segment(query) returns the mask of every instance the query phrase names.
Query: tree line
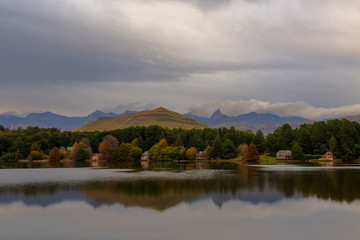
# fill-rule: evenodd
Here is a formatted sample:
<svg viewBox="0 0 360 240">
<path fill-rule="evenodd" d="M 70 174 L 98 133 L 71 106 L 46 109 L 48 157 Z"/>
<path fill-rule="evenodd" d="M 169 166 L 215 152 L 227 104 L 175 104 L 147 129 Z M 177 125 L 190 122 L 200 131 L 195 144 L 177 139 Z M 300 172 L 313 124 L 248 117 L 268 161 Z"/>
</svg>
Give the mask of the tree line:
<svg viewBox="0 0 360 240">
<path fill-rule="evenodd" d="M 38 159 L 49 155 L 53 149 L 58 156 L 56 148 L 60 151 L 62 147 L 81 146 L 81 158 L 87 158 L 93 153 L 101 153 L 101 157 L 127 161 L 139 159 L 144 151 L 148 151 L 150 159 L 159 160 L 184 159 L 193 159 L 198 151 L 203 151 L 207 158 L 218 158 L 229 159 L 237 157 L 239 154 L 247 158 L 256 158 L 260 154 L 267 153 L 273 157 L 280 150 L 292 150 L 298 160 L 305 159 L 307 155 L 321 155 L 328 151 L 332 152 L 336 158 L 350 160 L 360 158 L 360 123 L 344 120 L 333 120 L 304 124 L 297 128 L 293 128 L 289 125 L 285 124 L 265 137 L 261 131 L 255 132 L 235 130 L 234 126 L 229 129 L 225 128 L 212 129 L 208 128 L 202 130 L 198 129 L 186 130 L 180 128 L 170 129 L 158 126 L 140 127 L 132 127 L 110 131 L 92 132 L 81 132 L 61 131 L 55 128 L 46 129 L 35 127 L 28 127 L 24 129 L 10 130 L 0 126 L 0 160 L 5 161 L 15 161 L 21 159 Z"/>
</svg>

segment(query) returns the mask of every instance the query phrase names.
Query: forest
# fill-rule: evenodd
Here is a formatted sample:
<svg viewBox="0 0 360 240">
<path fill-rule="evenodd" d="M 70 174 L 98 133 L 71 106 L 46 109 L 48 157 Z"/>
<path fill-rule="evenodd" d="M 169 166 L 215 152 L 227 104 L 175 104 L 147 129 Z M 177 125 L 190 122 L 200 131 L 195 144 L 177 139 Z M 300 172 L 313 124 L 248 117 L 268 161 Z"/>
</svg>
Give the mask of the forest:
<svg viewBox="0 0 360 240">
<path fill-rule="evenodd" d="M 25 129 L 9 130 L 0 125 L 0 158 L 1 162 L 16 161 L 22 159 L 49 159 L 54 156 L 58 155 L 57 150 L 75 146 L 76 150 L 82 149 L 82 158 L 88 158 L 93 153 L 100 153 L 101 157 L 123 161 L 139 159 L 144 151 L 149 151 L 150 159 L 157 160 L 168 160 L 184 158 L 193 159 L 198 151 L 204 151 L 208 159 L 215 158 L 230 159 L 235 158 L 243 151 L 252 145 L 256 148 L 254 154 L 266 154 L 273 156 L 280 150 L 292 150 L 299 160 L 305 159 L 307 155 L 321 155 L 328 151 L 332 152 L 336 158 L 351 161 L 360 157 L 360 124 L 343 119 L 317 122 L 302 125 L 298 128 L 292 128 L 286 123 L 272 133 L 266 136 L 260 131 L 255 132 L 235 130 L 234 126 L 229 129 L 225 128 L 213 129 L 213 128 L 185 130 L 180 128 L 169 129 L 158 126 L 140 127 L 132 127 L 110 131 L 80 132 L 64 131 L 54 128 L 47 128 L 29 127 Z"/>
</svg>

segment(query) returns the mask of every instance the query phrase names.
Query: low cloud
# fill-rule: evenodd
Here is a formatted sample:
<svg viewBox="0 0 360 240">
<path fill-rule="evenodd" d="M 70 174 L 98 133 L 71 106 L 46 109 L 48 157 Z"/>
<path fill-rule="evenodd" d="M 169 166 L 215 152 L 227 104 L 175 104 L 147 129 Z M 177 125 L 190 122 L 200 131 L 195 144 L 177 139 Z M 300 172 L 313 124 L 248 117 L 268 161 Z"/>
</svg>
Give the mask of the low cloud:
<svg viewBox="0 0 360 240">
<path fill-rule="evenodd" d="M 306 118 L 313 120 L 320 120 L 355 115 L 360 115 L 360 104 L 349 105 L 331 108 L 315 107 L 305 102 L 300 101 L 296 102 L 281 102 L 273 103 L 252 99 L 250 100 L 235 101 L 229 100 L 224 101 L 195 104 L 189 107 L 188 110 L 191 113 L 199 116 L 208 117 L 218 108 L 225 114 L 233 116 L 250 112 L 265 113 L 270 113 L 285 117 L 286 116 L 296 116 Z"/>
</svg>

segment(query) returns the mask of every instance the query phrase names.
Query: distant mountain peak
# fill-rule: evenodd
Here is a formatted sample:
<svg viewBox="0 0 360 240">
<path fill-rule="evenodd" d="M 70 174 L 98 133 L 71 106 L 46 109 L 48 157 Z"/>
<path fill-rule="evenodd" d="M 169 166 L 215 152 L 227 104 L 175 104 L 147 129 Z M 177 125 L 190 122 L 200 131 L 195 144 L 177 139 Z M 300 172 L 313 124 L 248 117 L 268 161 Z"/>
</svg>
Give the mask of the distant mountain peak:
<svg viewBox="0 0 360 240">
<path fill-rule="evenodd" d="M 219 108 L 212 114 L 212 115 L 210 119 L 217 119 L 221 118 L 225 116 L 221 111 Z"/>
</svg>

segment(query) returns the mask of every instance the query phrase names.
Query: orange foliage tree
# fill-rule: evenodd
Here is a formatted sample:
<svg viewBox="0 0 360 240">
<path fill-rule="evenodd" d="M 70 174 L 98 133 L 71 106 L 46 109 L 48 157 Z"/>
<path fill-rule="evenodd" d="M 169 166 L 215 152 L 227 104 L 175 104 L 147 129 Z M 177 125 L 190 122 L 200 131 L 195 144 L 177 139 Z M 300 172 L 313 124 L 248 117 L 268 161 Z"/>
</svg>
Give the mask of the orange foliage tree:
<svg viewBox="0 0 360 240">
<path fill-rule="evenodd" d="M 260 155 L 255 145 L 254 144 L 250 144 L 250 145 L 247 150 L 246 153 L 246 161 L 257 161 L 259 159 Z"/>
<path fill-rule="evenodd" d="M 55 163 L 59 163 L 60 161 L 61 155 L 59 149 L 56 147 L 55 147 L 50 151 L 49 155 L 49 159 L 48 157 L 49 162 Z"/>
<path fill-rule="evenodd" d="M 79 145 L 76 141 L 73 146 L 70 154 L 70 158 L 73 160 L 76 160 L 76 156 L 79 149 Z"/>
<path fill-rule="evenodd" d="M 186 151 L 186 157 L 191 160 L 195 159 L 195 157 L 197 153 L 197 149 L 194 147 L 192 147 Z"/>
</svg>

